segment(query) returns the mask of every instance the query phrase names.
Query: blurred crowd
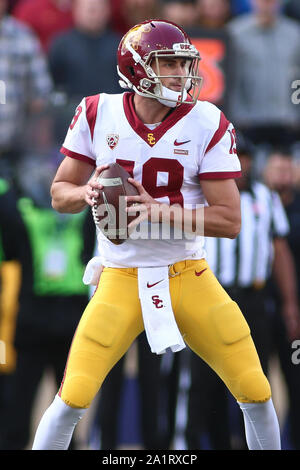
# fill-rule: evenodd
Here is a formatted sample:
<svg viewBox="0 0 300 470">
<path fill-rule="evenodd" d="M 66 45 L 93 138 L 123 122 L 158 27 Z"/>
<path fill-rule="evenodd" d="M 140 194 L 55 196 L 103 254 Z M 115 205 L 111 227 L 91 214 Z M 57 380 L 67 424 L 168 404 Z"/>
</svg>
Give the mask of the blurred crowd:
<svg viewBox="0 0 300 470">
<path fill-rule="evenodd" d="M 298 290 L 300 281 L 300 0 L 0 0 L 0 274 L 0 341 L 6 358 L 0 357 L 0 449 L 22 449 L 30 447 L 32 415 L 43 375 L 51 370 L 56 384 L 60 382 L 72 337 L 84 306 L 91 294 L 81 281 L 85 265 L 93 255 L 95 247 L 94 227 L 89 211 L 73 216 L 57 214 L 51 209 L 49 187 L 61 159 L 60 148 L 76 107 L 83 97 L 99 93 L 121 93 L 116 71 L 116 51 L 121 37 L 134 25 L 151 17 L 174 21 L 187 31 L 202 56 L 201 69 L 204 80 L 201 99 L 211 101 L 221 108 L 241 136 L 240 153 L 246 157 L 243 168 L 249 177 L 263 185 L 280 199 L 288 227 L 275 235 L 289 245 L 276 244 L 267 248 L 275 255 L 259 300 L 264 307 L 264 322 L 259 328 L 263 343 L 268 343 L 268 353 L 264 354 L 266 372 L 272 355 L 278 356 L 286 394 L 286 408 L 281 422 L 284 446 L 300 450 L 299 418 L 300 366 L 292 362 L 293 341 L 300 339 Z M 147 351 L 147 345 L 141 336 L 134 358 L 134 373 L 129 374 L 123 362 L 111 372 L 103 387 L 84 442 L 86 448 L 113 449 L 122 444 L 122 418 L 129 428 L 138 420 L 131 444 L 147 448 L 190 448 L 239 449 L 245 446 L 234 408 L 221 383 L 212 378 L 200 363 L 195 363 L 189 351 L 154 359 Z M 133 407 L 129 416 L 121 412 L 124 396 Z M 288 257 L 290 261 L 285 280 L 280 276 L 281 266 Z M 261 320 L 263 312 L 256 321 L 250 313 L 254 331 Z M 239 296 L 245 287 L 235 283 L 234 287 Z M 239 189 L 250 193 L 250 184 Z M 139 384 L 132 391 L 127 383 Z"/>
</svg>

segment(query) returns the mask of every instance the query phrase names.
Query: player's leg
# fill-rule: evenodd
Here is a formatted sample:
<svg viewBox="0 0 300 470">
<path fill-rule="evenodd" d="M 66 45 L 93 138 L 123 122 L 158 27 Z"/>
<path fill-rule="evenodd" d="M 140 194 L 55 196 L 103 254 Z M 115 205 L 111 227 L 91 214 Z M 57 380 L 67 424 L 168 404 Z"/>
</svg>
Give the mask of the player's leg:
<svg viewBox="0 0 300 470">
<path fill-rule="evenodd" d="M 143 329 L 143 324 L 137 288 L 137 277 L 130 274 L 130 270 L 123 270 L 106 268 L 102 273 L 100 282 L 97 290 L 86 309 L 79 324 L 74 337 L 67 362 L 64 378 L 58 394 L 42 418 L 35 437 L 33 449 L 67 449 L 76 425 L 92 402 L 106 376 L 113 366 L 127 350 L 133 341 Z"/>
<path fill-rule="evenodd" d="M 187 344 L 214 369 L 227 386 L 239 403 L 244 415 L 247 442 L 250 449 L 280 449 L 279 426 L 272 402 L 269 382 L 264 374 L 247 324 L 238 306 L 231 299 L 218 282 L 205 261 L 201 260 L 197 262 L 188 262 L 181 275 L 174 278 L 171 283 L 172 300 L 174 301 L 177 322 Z"/>
</svg>

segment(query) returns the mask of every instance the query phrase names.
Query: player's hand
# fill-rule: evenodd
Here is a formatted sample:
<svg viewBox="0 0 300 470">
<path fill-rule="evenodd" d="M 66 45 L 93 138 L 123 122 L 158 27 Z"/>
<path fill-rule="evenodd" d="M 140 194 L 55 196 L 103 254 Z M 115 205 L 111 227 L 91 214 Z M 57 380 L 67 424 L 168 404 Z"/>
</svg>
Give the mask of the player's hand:
<svg viewBox="0 0 300 470">
<path fill-rule="evenodd" d="M 99 190 L 103 190 L 103 187 L 97 180 L 99 176 L 103 170 L 108 168 L 110 166 L 107 164 L 97 167 L 96 169 L 86 186 L 85 199 L 86 203 L 90 205 L 90 206 L 94 206 L 97 202 L 99 197 Z"/>
<path fill-rule="evenodd" d="M 143 186 L 132 178 L 128 178 L 128 182 L 137 188 L 139 195 L 131 196 L 127 196 L 126 199 L 127 203 L 134 204 L 126 208 L 128 215 L 134 215 L 139 214 L 135 219 L 128 224 L 128 229 L 133 230 L 137 225 L 145 220 L 148 220 L 152 222 L 159 222 L 159 216 L 160 208 L 161 204 L 149 195 Z"/>
</svg>

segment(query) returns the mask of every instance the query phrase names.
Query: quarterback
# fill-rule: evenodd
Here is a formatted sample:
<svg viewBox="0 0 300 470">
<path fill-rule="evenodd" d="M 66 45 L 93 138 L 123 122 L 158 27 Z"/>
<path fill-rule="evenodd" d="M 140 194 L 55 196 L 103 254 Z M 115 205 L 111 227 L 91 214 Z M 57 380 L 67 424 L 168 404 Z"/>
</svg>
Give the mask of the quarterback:
<svg viewBox="0 0 300 470">
<path fill-rule="evenodd" d="M 117 162 L 131 175 L 130 181 L 138 190 L 138 196 L 128 196 L 128 201 L 136 203 L 126 210 L 139 214 L 129 226 L 133 230 L 139 225 L 161 224 L 162 216 L 172 229 L 182 229 L 182 238 L 176 237 L 170 229 L 170 237 L 130 238 L 120 245 L 114 245 L 98 230 L 99 250 L 103 269 L 98 286 L 82 317 L 74 336 L 61 386 L 52 403 L 43 416 L 36 432 L 33 449 L 67 450 L 76 425 L 90 405 L 110 370 L 124 354 L 137 336 L 145 329 L 152 352 L 160 354 L 168 347 L 177 352 L 187 345 L 210 365 L 221 378 L 237 401 L 243 413 L 248 447 L 255 450 L 280 449 L 280 434 L 269 383 L 262 370 L 249 328 L 238 306 L 221 287 L 205 261 L 204 236 L 236 238 L 240 229 L 240 201 L 235 179 L 241 175 L 236 148 L 234 127 L 216 106 L 198 99 L 201 86 L 199 71 L 200 55 L 184 31 L 177 25 L 161 20 L 150 20 L 133 27 L 121 40 L 118 50 L 118 71 L 121 86 L 130 90 L 114 95 L 101 94 L 84 98 L 77 108 L 61 150 L 65 157 L 57 171 L 51 190 L 53 208 L 60 212 L 76 213 L 96 203 L 102 185 L 97 179 L 102 170 Z M 183 220 L 192 232 L 185 237 Z"/>
</svg>

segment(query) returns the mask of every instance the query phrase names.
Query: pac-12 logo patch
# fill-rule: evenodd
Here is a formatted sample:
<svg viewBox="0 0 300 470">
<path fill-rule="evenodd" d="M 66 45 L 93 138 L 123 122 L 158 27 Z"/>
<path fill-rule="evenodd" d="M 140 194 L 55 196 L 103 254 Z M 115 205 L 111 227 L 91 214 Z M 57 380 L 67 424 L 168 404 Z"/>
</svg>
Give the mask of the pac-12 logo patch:
<svg viewBox="0 0 300 470">
<path fill-rule="evenodd" d="M 119 139 L 119 135 L 117 134 L 108 134 L 106 137 L 107 143 L 110 148 L 111 149 L 113 150 L 116 146 L 118 143 Z"/>
</svg>

